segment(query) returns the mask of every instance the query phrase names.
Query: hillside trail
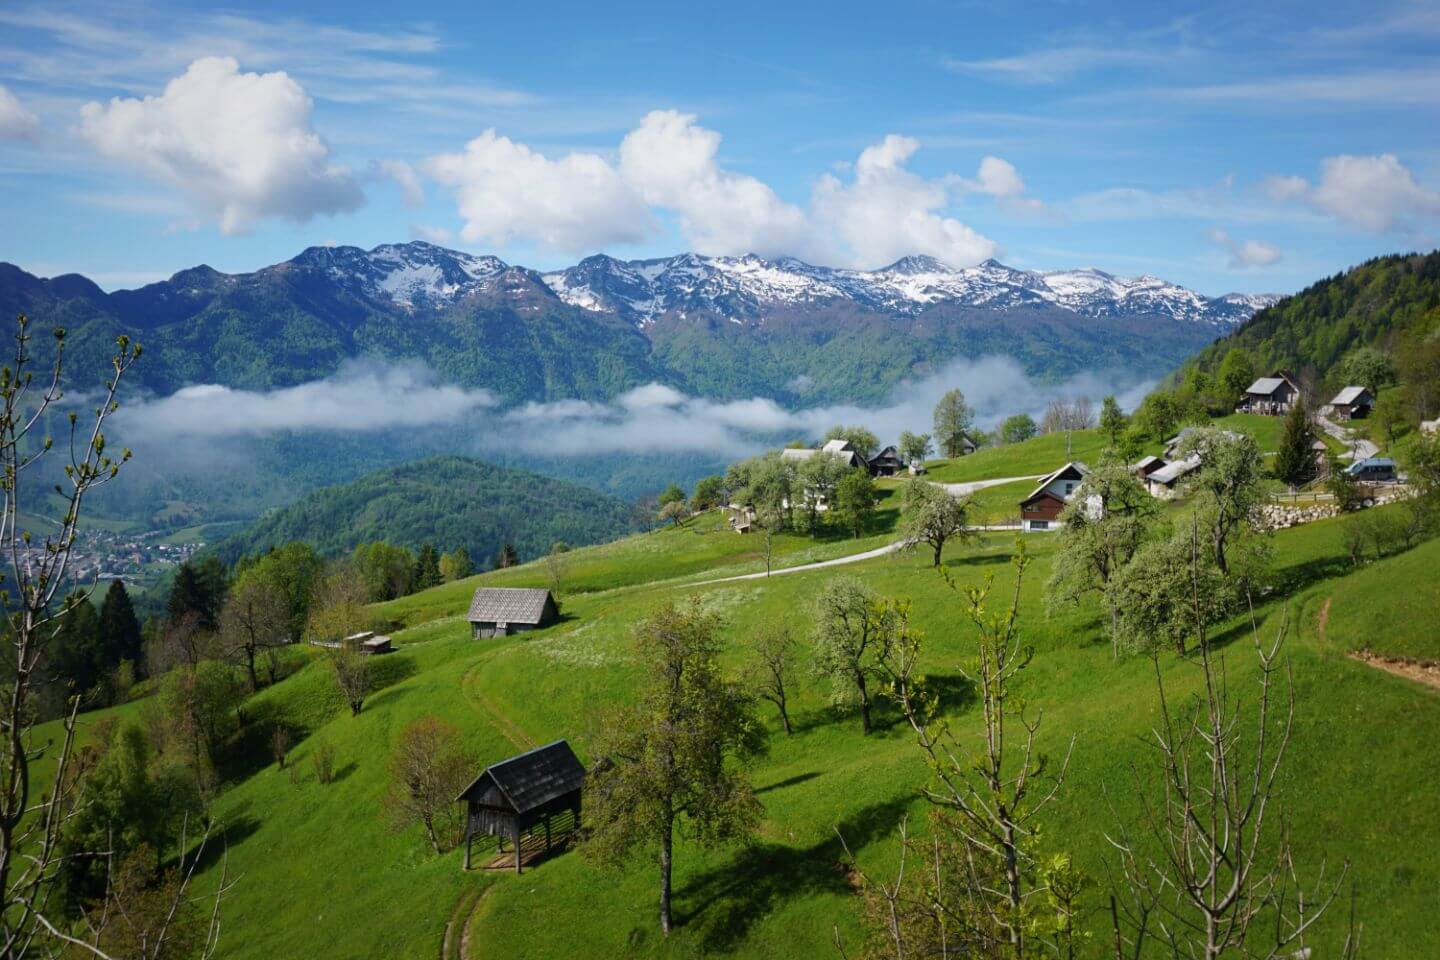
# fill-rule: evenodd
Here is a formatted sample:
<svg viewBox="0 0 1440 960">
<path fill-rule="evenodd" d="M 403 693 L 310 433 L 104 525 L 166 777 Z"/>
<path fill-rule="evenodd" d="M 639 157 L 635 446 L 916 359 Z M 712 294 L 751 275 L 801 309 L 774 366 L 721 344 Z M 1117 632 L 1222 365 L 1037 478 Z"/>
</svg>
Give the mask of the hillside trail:
<svg viewBox="0 0 1440 960">
<path fill-rule="evenodd" d="M 810 571 L 861 562 L 894 553 L 913 545 L 913 541 L 902 539 L 881 547 L 826 560 L 746 574 L 675 584 L 676 587 L 686 588 L 741 581 L 747 581 Z M 1039 479 L 1042 475 L 1009 477 L 955 484 L 935 484 L 955 496 L 964 496 L 984 488 L 1025 480 Z M 969 529 L 984 532 L 1018 530 L 1016 526 L 996 525 L 977 525 Z"/>
<path fill-rule="evenodd" d="M 1328 435 L 1345 444 L 1353 462 L 1370 458 L 1379 454 L 1379 447 L 1367 439 L 1355 437 L 1350 430 L 1322 415 L 1317 415 L 1317 420 Z"/>
<path fill-rule="evenodd" d="M 498 731 L 515 747 L 523 751 L 533 749 L 537 744 L 528 734 L 483 693 L 479 683 L 477 673 L 492 657 L 493 653 L 489 656 L 483 657 L 469 667 L 460 680 L 462 694 L 471 704 L 489 717 Z"/>
<path fill-rule="evenodd" d="M 1440 692 L 1440 663 L 1412 658 L 1384 656 L 1368 650 L 1351 651 L 1347 656 L 1372 668 L 1419 683 Z M 1325 642 L 1332 599 L 1327 597 L 1321 608 L 1318 620 L 1318 634 L 1321 644 Z"/>
</svg>

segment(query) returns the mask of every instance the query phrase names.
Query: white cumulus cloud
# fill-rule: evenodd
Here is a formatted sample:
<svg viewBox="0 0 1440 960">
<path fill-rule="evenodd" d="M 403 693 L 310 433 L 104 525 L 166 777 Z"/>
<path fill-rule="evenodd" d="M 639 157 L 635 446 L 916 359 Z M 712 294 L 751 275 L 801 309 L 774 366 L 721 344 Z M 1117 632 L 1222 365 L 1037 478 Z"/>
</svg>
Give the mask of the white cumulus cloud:
<svg viewBox="0 0 1440 960">
<path fill-rule="evenodd" d="M 430 176 L 453 191 L 464 224 L 459 235 L 468 242 L 502 245 L 517 241 L 535 243 L 548 249 L 565 252 L 588 252 L 611 244 L 641 242 L 651 234 L 655 224 L 640 194 L 620 176 L 612 164 L 598 154 L 577 152 L 553 160 L 489 129 L 468 143 L 463 152 L 432 156 L 423 167 Z"/>
<path fill-rule="evenodd" d="M 26 108 L 19 99 L 5 85 L 0 85 L 0 139 L 25 140 L 33 139 L 39 131 L 40 124 L 37 116 Z"/>
<path fill-rule="evenodd" d="M 695 116 L 672 110 L 652 110 L 620 144 L 620 173 L 650 204 L 676 212 L 682 232 L 696 252 L 715 255 L 753 253 L 765 255 L 800 253 L 809 243 L 805 214 L 799 208 L 780 199 L 769 186 L 756 178 L 723 169 L 717 159 L 722 135 L 698 125 Z"/>
<path fill-rule="evenodd" d="M 854 168 L 854 178 L 847 183 L 828 173 L 817 184 L 812 197 L 812 223 L 823 237 L 834 238 L 837 257 L 851 266 L 876 267 L 913 253 L 933 256 L 955 267 L 970 265 L 997 254 L 998 245 L 955 218 L 942 214 L 950 200 L 946 181 L 922 178 L 904 166 L 920 145 L 916 139 L 892 134 L 861 152 Z"/>
<path fill-rule="evenodd" d="M 1210 231 L 1210 240 L 1229 254 L 1228 266 L 1232 269 L 1243 269 L 1263 267 L 1273 265 L 1282 259 L 1282 251 L 1274 245 L 1261 241 L 1254 240 L 1238 241 L 1230 237 L 1226 231 L 1217 228 Z"/>
<path fill-rule="evenodd" d="M 1318 180 L 1313 184 L 1298 176 L 1274 177 L 1267 181 L 1267 191 L 1274 200 L 1302 202 L 1314 209 L 1366 230 L 1379 233 L 1397 228 L 1410 229 L 1423 219 L 1440 217 L 1440 193 L 1423 187 L 1416 181 L 1411 171 L 1392 154 L 1373 155 L 1341 155 L 1321 160 Z"/>
<path fill-rule="evenodd" d="M 862 151 L 847 181 L 828 173 L 819 180 L 806 207 L 785 201 L 764 181 L 726 168 L 720 161 L 721 134 L 698 124 L 696 116 L 673 110 L 655 110 L 621 140 L 616 162 L 598 153 L 578 152 L 554 159 L 490 130 L 468 143 L 463 153 L 434 155 L 422 167 L 429 176 L 453 190 L 464 225 L 459 234 L 465 240 L 499 245 L 521 241 L 572 254 L 651 238 L 658 228 L 657 213 L 672 214 L 690 248 L 705 255 L 795 255 L 830 264 L 876 268 L 908 254 L 929 254 L 957 267 L 973 264 L 998 253 L 998 245 L 946 212 L 954 199 L 981 193 L 1022 213 L 1040 209 L 1040 202 L 1025 196 L 1025 181 L 1011 163 L 994 156 L 983 157 L 974 179 L 949 174 L 927 179 L 906 168 L 920 144 L 914 138 L 892 135 Z"/>
<path fill-rule="evenodd" d="M 311 125 L 312 101 L 299 84 L 283 72 L 243 73 L 235 59 L 214 57 L 194 60 L 184 74 L 170 80 L 161 96 L 114 98 L 107 104 L 92 102 L 81 108 L 81 132 L 97 151 L 181 192 L 203 217 L 216 220 L 224 233 L 239 233 L 258 220 L 274 217 L 303 222 L 317 215 L 350 211 L 360 206 L 364 196 L 350 171 L 332 162 L 329 147 Z"/>
</svg>

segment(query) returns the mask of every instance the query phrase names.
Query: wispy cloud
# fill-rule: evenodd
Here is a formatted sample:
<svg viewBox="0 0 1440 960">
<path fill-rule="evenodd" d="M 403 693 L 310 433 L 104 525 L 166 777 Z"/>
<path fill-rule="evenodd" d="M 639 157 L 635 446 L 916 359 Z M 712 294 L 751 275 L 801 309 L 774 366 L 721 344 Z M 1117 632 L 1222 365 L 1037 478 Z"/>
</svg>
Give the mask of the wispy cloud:
<svg viewBox="0 0 1440 960">
<path fill-rule="evenodd" d="M 794 438 L 816 438 L 836 423 L 863 423 L 888 441 L 904 430 L 929 431 L 934 405 L 945 391 L 959 386 L 976 410 L 979 423 L 988 426 L 1015 412 L 1039 414 L 1053 397 L 1118 395 L 1123 405 L 1134 405 L 1151 386 L 1122 371 L 1085 374 L 1057 384 L 1033 381 L 1008 357 L 954 360 L 936 374 L 898 389 L 891 402 L 875 408 L 844 404 L 788 409 L 765 397 L 722 402 L 691 396 L 656 382 L 632 390 L 607 403 L 572 400 L 530 403 L 502 410 L 489 392 L 441 384 L 425 366 L 354 363 L 326 380 L 270 391 L 244 391 L 213 385 L 195 386 L 123 409 L 119 424 L 128 442 L 171 440 L 198 442 L 287 431 L 364 431 L 423 426 L 446 428 L 455 445 L 484 450 L 499 439 L 522 452 L 540 456 L 582 456 L 600 453 L 695 453 L 727 457 L 745 456 Z"/>
</svg>

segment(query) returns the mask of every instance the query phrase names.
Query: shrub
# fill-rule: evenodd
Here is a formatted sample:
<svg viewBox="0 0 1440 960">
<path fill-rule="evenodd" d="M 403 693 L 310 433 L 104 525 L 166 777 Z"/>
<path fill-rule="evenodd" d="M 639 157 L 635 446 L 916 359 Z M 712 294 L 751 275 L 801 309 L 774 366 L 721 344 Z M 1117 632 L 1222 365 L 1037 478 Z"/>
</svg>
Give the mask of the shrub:
<svg viewBox="0 0 1440 960">
<path fill-rule="evenodd" d="M 334 778 L 334 768 L 335 754 L 333 745 L 327 742 L 322 742 L 315 746 L 312 756 L 312 763 L 315 769 L 317 781 L 323 785 L 332 783 Z"/>
</svg>

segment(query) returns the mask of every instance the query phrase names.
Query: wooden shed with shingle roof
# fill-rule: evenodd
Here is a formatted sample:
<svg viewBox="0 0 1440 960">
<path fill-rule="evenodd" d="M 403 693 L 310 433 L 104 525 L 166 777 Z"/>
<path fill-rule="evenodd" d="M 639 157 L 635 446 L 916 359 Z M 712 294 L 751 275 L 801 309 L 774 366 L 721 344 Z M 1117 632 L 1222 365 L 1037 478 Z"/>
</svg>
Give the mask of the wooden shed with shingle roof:
<svg viewBox="0 0 1440 960">
<path fill-rule="evenodd" d="M 549 590 L 538 588 L 507 588 L 481 587 L 475 591 L 466 617 L 472 626 L 472 636 L 476 638 L 501 637 L 546 626 L 554 622 L 558 615 L 558 607 Z"/>
<path fill-rule="evenodd" d="M 567 813 L 573 815 L 572 830 L 578 830 L 580 824 L 581 798 L 586 771 L 566 740 L 561 739 L 487 767 L 456 799 L 467 804 L 465 839 L 466 848 L 465 867 L 469 870 L 472 838 L 477 834 L 498 837 L 502 852 L 505 839 L 509 837 L 514 847 L 514 864 L 517 874 L 522 870 L 522 835 L 538 824 L 544 824 L 545 850 L 550 850 L 552 819 Z"/>
</svg>

